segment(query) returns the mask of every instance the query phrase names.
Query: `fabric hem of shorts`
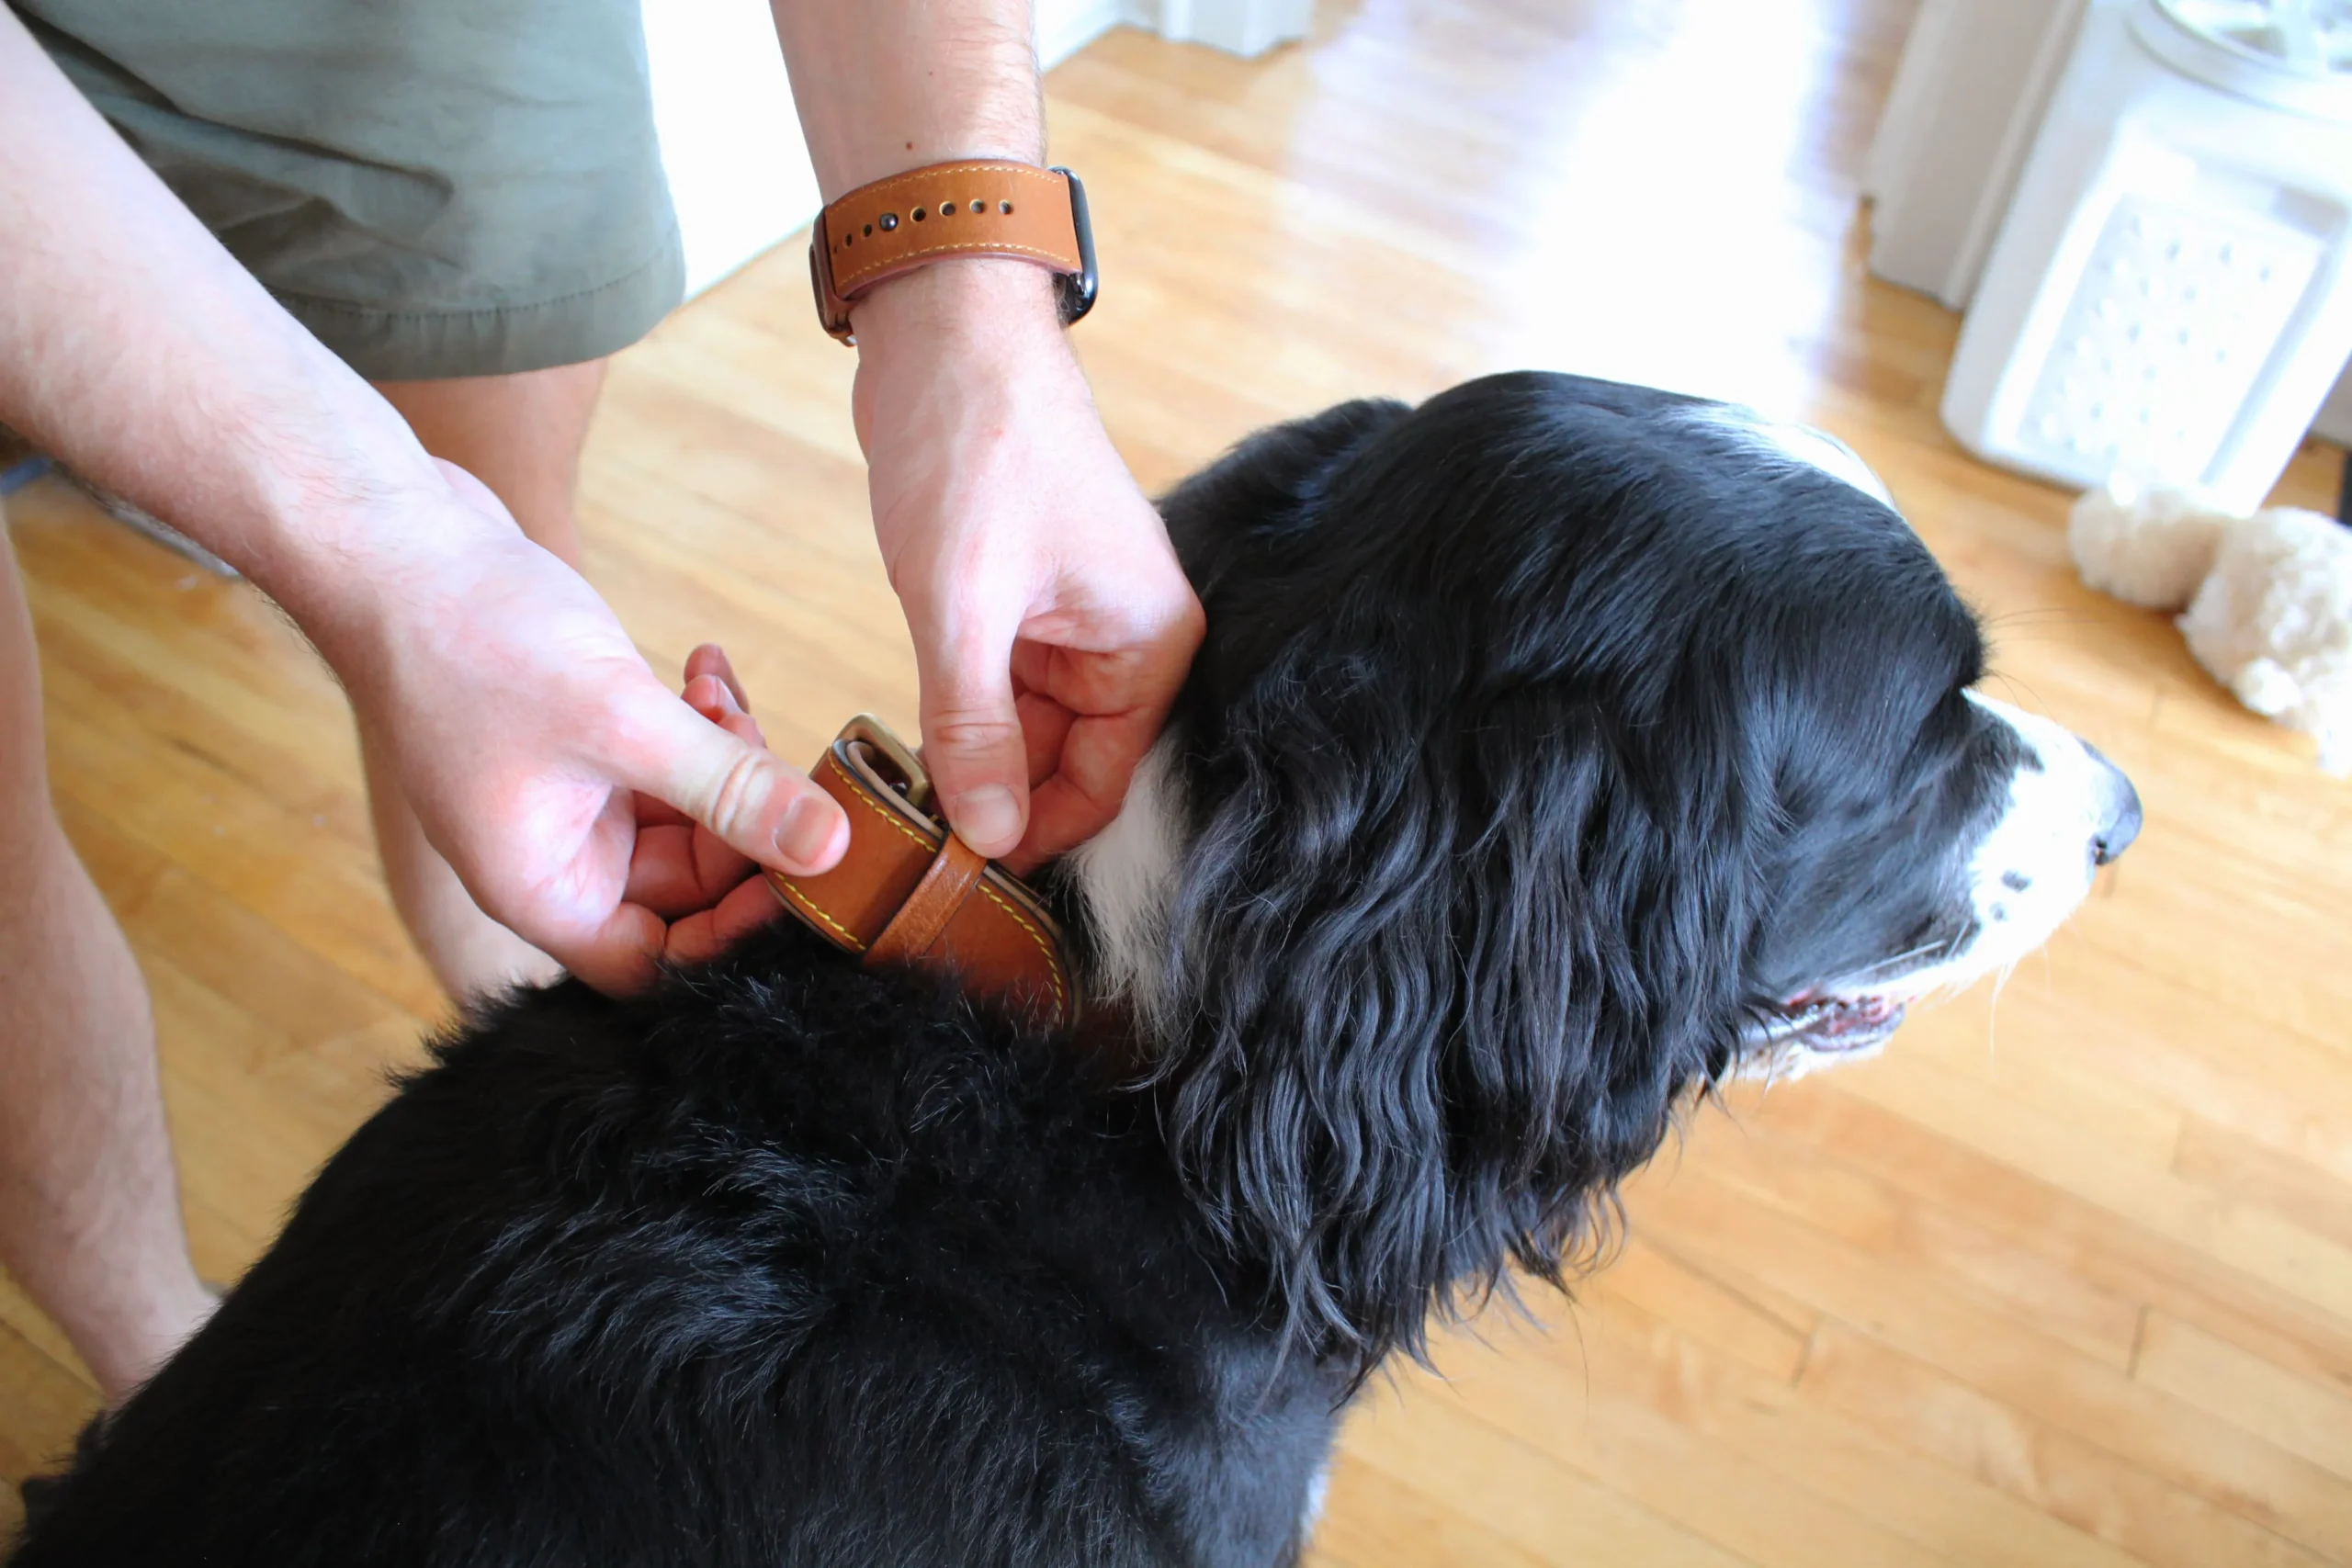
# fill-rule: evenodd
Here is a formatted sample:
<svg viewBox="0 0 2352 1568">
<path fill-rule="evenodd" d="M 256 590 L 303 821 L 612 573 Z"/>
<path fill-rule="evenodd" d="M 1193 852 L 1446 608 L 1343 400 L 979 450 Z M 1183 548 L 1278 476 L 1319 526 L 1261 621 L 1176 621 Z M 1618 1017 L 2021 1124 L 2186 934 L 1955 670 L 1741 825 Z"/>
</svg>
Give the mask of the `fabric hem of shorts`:
<svg viewBox="0 0 2352 1568">
<path fill-rule="evenodd" d="M 637 267 L 605 283 L 545 299 L 518 304 L 445 310 L 387 310 L 275 288 L 271 294 L 298 321 L 362 376 L 374 380 L 436 379 L 517 373 L 599 359 L 640 340 L 683 299 L 684 289 L 684 245 L 673 223 L 661 250 Z"/>
</svg>

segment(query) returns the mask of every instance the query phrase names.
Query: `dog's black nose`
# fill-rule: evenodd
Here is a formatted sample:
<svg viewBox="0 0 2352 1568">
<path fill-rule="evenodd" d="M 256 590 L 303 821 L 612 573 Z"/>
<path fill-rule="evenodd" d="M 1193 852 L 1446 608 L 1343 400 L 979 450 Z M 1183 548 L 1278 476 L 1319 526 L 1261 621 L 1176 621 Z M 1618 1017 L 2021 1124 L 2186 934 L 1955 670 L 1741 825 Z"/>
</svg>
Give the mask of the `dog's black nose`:
<svg viewBox="0 0 2352 1568">
<path fill-rule="evenodd" d="M 2127 776 L 2086 741 L 2085 749 L 2100 770 L 2107 793 L 2099 828 L 2091 840 L 2094 863 L 2103 866 L 2118 859 L 2138 836 L 2143 824 L 2143 811 L 2137 793 Z"/>
</svg>

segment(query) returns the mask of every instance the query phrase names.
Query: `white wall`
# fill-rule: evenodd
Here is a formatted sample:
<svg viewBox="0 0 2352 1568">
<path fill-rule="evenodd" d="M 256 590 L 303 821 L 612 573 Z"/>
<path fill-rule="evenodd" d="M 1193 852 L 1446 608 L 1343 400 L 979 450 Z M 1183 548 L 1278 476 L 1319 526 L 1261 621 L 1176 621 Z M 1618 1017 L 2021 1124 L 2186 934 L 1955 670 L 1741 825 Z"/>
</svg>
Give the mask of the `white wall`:
<svg viewBox="0 0 2352 1568">
<path fill-rule="evenodd" d="M 709 287 L 810 222 L 820 205 L 765 0 L 654 0 L 643 8 L 656 125 L 684 237 L 689 296 Z M 1041 64 L 1049 69 L 1114 26 L 1125 23 L 1250 56 L 1306 32 L 1312 0 L 1035 0 L 1035 25 Z"/>
<path fill-rule="evenodd" d="M 821 205 L 765 0 L 654 0 L 643 8 L 656 127 L 684 243 L 688 295 L 702 291 L 809 221 Z"/>
</svg>

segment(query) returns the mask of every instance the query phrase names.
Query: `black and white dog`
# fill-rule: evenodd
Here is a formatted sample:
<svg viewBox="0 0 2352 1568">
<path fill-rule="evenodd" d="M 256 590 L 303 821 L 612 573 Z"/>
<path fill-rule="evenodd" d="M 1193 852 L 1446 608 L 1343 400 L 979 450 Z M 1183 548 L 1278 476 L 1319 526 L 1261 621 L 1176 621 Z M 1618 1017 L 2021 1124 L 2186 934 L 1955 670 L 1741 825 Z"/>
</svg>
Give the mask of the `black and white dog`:
<svg viewBox="0 0 2352 1568">
<path fill-rule="evenodd" d="M 1340 1411 L 1371 1370 L 1518 1269 L 1554 1283 L 1591 1254 L 1612 1187 L 1654 1153 L 1680 1106 L 1729 1076 L 1848 1056 L 1883 1042 L 1909 1001 L 2010 963 L 2048 935 L 2139 825 L 2131 785 L 2074 736 L 1975 694 L 1984 652 L 1973 621 L 1866 468 L 1833 442 L 1676 396 L 1550 374 L 1476 381 L 1419 406 L 1359 401 L 1261 434 L 1168 497 L 1164 511 L 1211 627 L 1177 712 L 1114 827 L 1057 871 L 1097 1024 L 1073 1037 L 1032 1036 L 913 975 L 869 974 L 794 926 L 628 1002 L 569 984 L 514 998 L 469 1026 L 325 1167 L 277 1243 L 182 1354 L 90 1438 L 15 1559 L 18 1568 L 358 1564 L 1282 1564 L 1296 1557 Z"/>
</svg>

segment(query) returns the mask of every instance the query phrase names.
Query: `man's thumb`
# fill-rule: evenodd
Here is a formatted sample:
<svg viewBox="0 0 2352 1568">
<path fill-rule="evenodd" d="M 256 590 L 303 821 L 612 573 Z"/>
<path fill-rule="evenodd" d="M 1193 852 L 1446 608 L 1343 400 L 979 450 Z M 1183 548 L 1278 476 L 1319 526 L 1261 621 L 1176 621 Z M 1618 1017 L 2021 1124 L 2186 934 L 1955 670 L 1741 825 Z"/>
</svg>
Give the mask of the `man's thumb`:
<svg viewBox="0 0 2352 1568">
<path fill-rule="evenodd" d="M 1023 731 L 1011 684 L 1008 655 L 1000 655 L 986 669 L 960 671 L 952 682 L 926 669 L 922 719 L 924 761 L 950 826 L 967 846 L 983 856 L 996 858 L 1011 852 L 1023 840 L 1028 812 L 1027 761 Z"/>
<path fill-rule="evenodd" d="M 708 829 L 729 846 L 765 867 L 801 876 L 830 869 L 848 848 L 848 823 L 839 805 L 809 778 L 764 749 L 754 747 L 703 717 L 679 698 L 663 692 L 640 717 L 636 756 L 623 760 L 621 782 L 681 811 Z"/>
</svg>

